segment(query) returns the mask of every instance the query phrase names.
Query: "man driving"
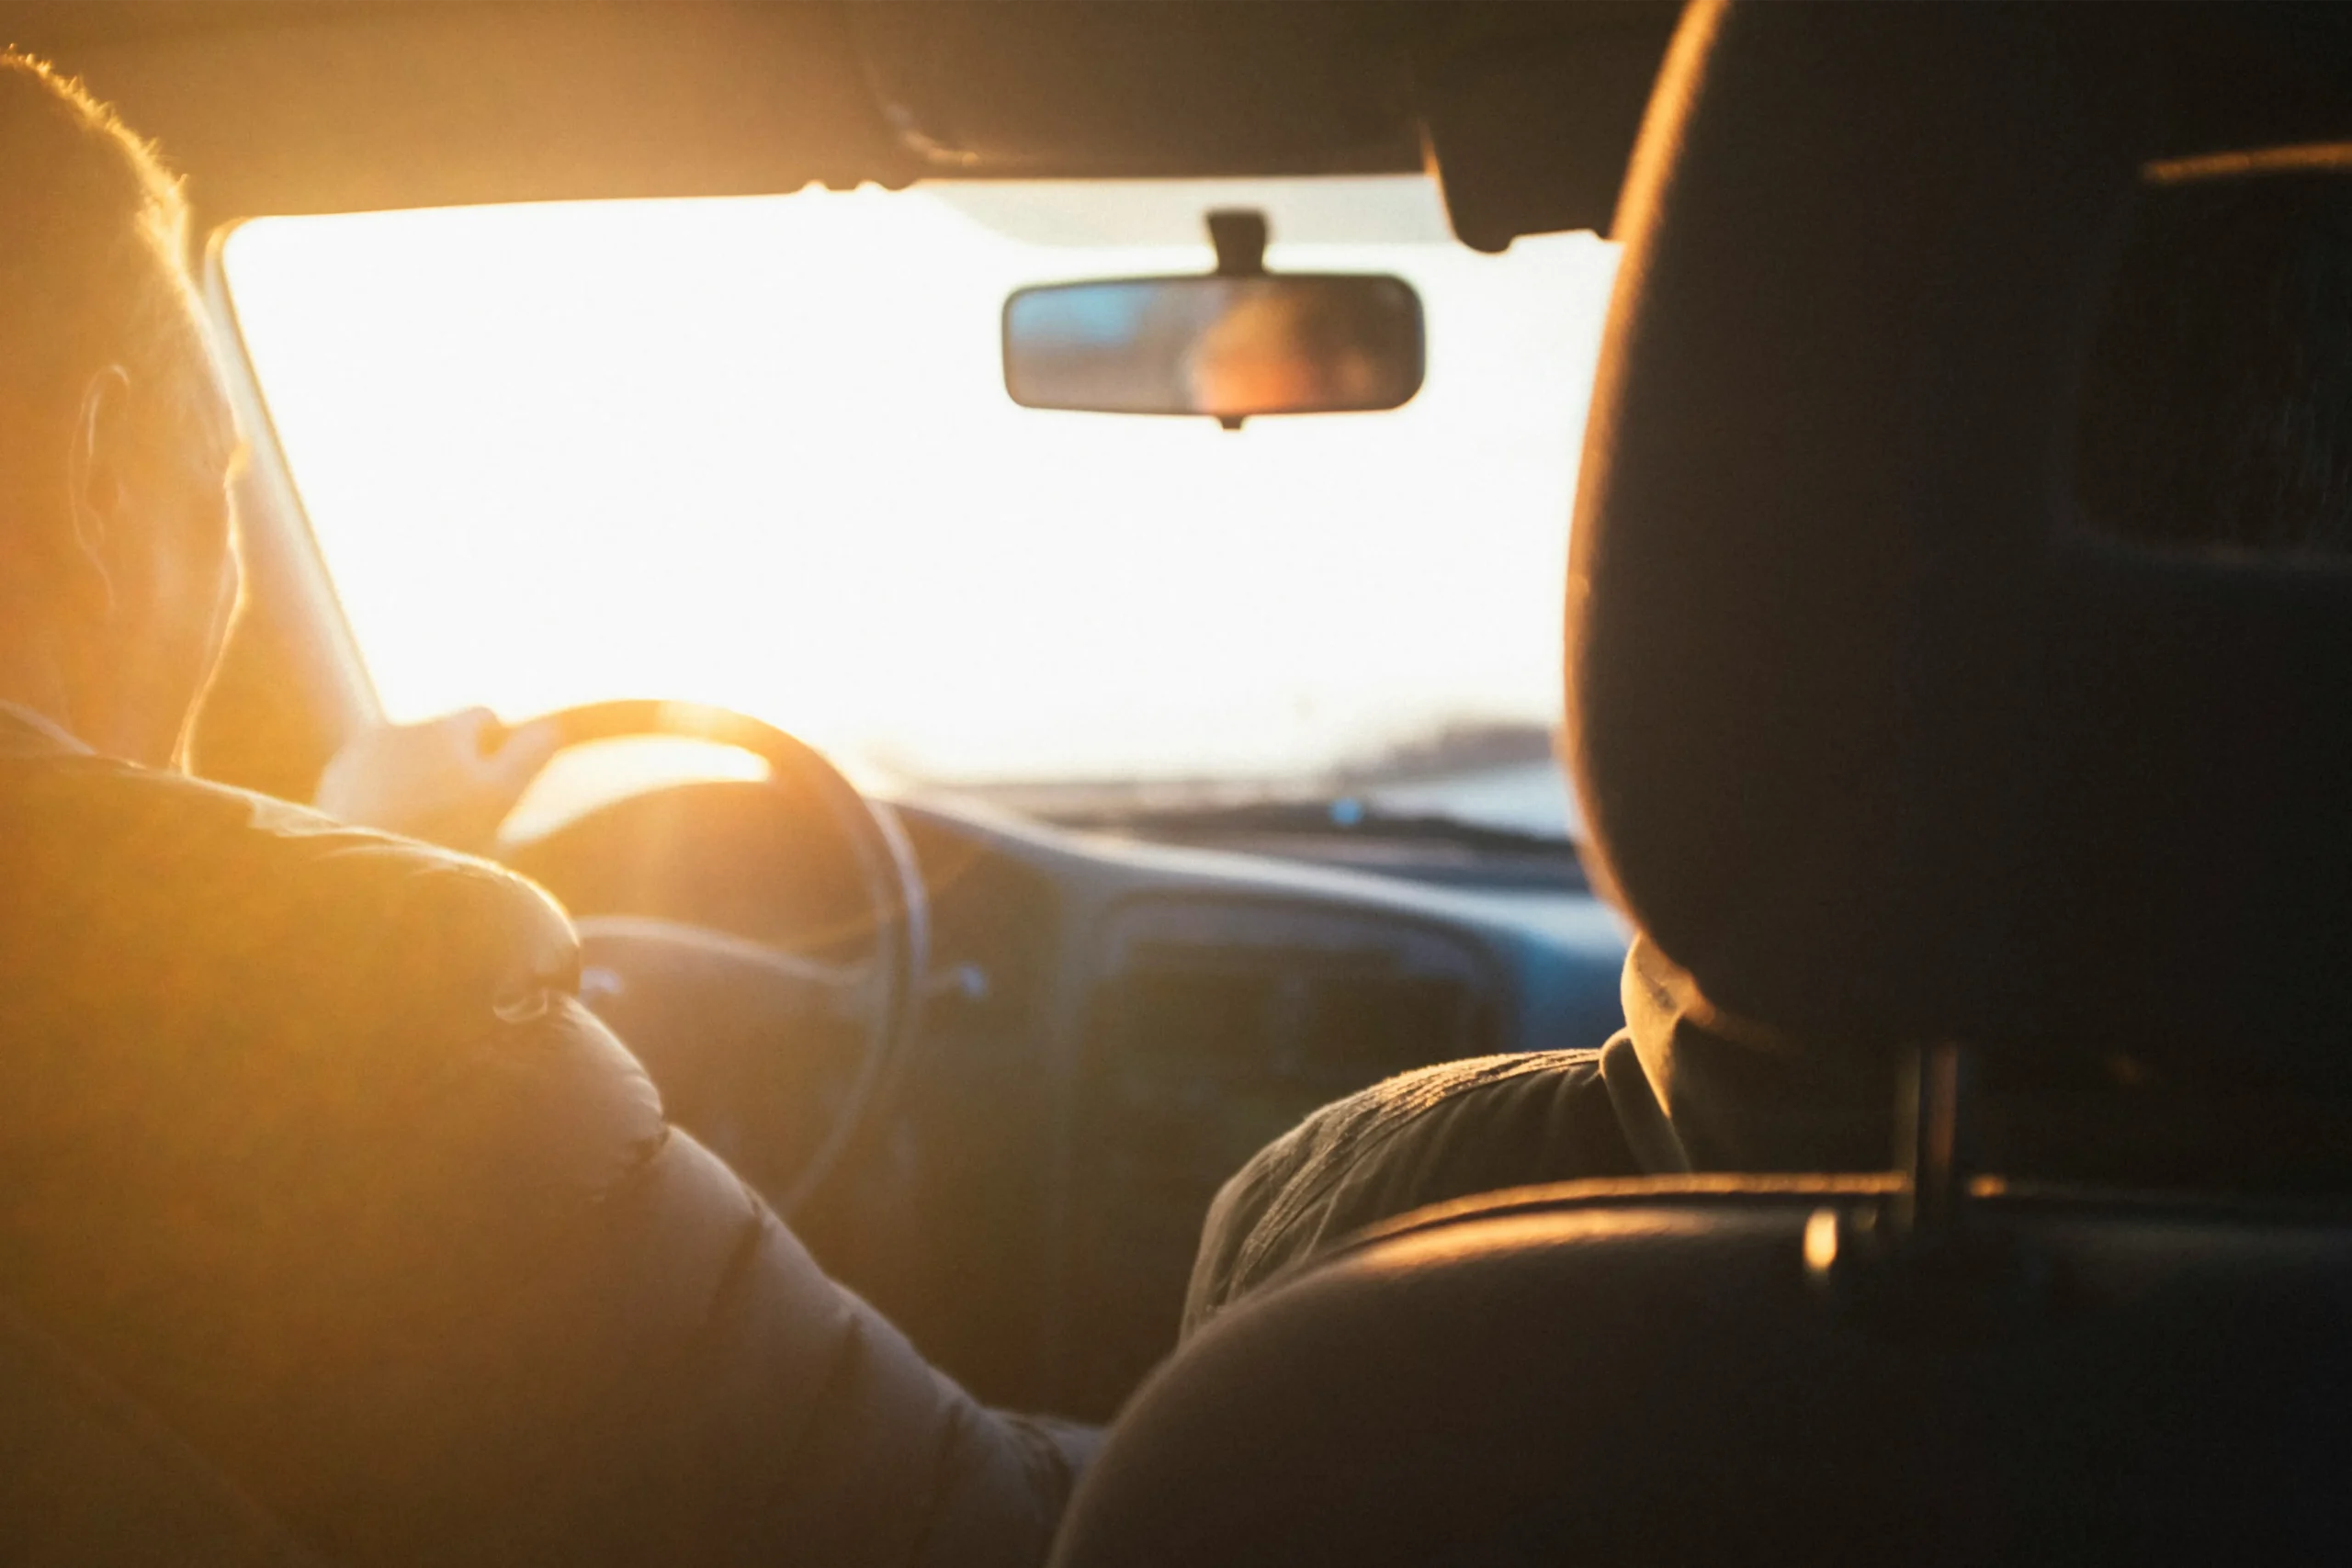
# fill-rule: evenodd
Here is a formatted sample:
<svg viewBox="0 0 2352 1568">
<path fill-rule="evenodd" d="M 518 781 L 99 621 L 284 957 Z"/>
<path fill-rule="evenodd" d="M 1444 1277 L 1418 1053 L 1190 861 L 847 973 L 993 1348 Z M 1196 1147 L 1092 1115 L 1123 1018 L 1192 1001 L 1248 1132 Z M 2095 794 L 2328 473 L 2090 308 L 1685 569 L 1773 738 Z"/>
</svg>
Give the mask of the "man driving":
<svg viewBox="0 0 2352 1568">
<path fill-rule="evenodd" d="M 543 894 L 488 864 L 187 777 L 172 768 L 227 629 L 237 581 L 226 486 L 239 442 L 186 269 L 186 212 L 174 180 L 109 111 L 35 61 L 0 58 L 0 142 L 10 161 L 0 308 L 0 429 L 6 547 L 0 581 L 0 1293 L 161 1417 L 315 1549 L 338 1561 L 961 1562 L 1039 1562 L 1089 1438 L 978 1407 L 869 1308 L 828 1280 L 782 1223 L 717 1158 L 666 1125 L 658 1096 L 628 1053 L 578 1004 L 574 936 Z M 378 743 L 331 770 L 324 793 L 363 816 L 465 807 L 438 828 L 458 840 L 484 830 L 550 744 L 530 734 L 491 746 L 478 714 Z"/>
</svg>

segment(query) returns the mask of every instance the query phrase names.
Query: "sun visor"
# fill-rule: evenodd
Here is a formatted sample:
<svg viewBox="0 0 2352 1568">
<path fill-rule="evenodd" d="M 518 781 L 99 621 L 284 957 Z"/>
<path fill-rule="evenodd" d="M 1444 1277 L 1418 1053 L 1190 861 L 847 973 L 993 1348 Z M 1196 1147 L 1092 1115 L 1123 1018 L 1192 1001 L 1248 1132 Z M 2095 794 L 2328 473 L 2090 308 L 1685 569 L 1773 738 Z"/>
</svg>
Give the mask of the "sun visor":
<svg viewBox="0 0 2352 1568">
<path fill-rule="evenodd" d="M 1419 84 L 1422 117 L 1454 233 L 1473 249 L 1498 253 L 1521 235 L 1589 230 L 1607 234 L 1649 94 L 1671 32 L 1658 18 L 1636 15 L 1612 28 L 1575 35 L 1532 31 L 1482 42 L 1422 66 Z"/>
<path fill-rule="evenodd" d="M 1405 57 L 1413 13 L 1396 7 L 1299 5 L 963 4 L 914 1 L 843 7 L 876 97 L 899 135 L 938 174 L 1004 176 L 1192 176 L 1404 172 L 1419 168 L 1420 155 Z"/>
<path fill-rule="evenodd" d="M 1134 4 L 1125 0 L 773 4 L 310 5 L 231 0 L 198 6 L 0 0 L 10 40 L 61 62 L 169 150 L 206 219 L 533 200 L 734 195 L 924 178 L 1247 176 L 1420 173 L 1439 142 L 1473 243 L 1498 246 L 1512 233 L 1592 224 L 1606 211 L 1673 6 L 1665 0 L 1550 4 L 1398 0 L 1378 5 Z"/>
<path fill-rule="evenodd" d="M 720 196 L 796 190 L 806 184 L 904 183 L 920 170 L 876 113 L 843 27 L 832 7 L 812 5 L 267 5 L 232 0 L 196 6 L 0 4 L 9 42 L 58 62 L 166 150 L 204 219 L 541 200 Z"/>
</svg>

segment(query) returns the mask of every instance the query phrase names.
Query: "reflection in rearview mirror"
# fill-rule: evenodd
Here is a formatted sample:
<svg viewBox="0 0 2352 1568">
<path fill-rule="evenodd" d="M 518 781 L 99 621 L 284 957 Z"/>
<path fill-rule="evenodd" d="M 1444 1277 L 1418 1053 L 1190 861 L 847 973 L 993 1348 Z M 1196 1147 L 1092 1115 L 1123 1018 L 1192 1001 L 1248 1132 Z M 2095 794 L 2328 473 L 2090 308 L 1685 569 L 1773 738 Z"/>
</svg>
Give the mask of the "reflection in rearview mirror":
<svg viewBox="0 0 2352 1568">
<path fill-rule="evenodd" d="M 1023 289 L 1008 299 L 1003 317 L 1005 382 L 1013 401 L 1031 408 L 1129 413 L 1209 415 L 1228 423 L 1265 414 L 1383 411 L 1401 406 L 1419 389 L 1424 373 L 1423 320 L 1419 299 L 1408 284 L 1392 276 L 1274 275 L 1250 276 L 1198 276 L 1065 284 Z"/>
</svg>

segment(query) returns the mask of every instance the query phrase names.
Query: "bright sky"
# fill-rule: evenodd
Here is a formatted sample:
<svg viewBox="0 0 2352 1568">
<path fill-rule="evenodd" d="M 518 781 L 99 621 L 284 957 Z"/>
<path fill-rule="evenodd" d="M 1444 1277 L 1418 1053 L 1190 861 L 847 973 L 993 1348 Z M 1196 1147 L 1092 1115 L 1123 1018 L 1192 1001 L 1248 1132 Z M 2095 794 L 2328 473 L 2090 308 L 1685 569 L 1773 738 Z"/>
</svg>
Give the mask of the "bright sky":
<svg viewBox="0 0 2352 1568">
<path fill-rule="evenodd" d="M 1561 594 L 1575 458 L 1614 253 L 1589 234 L 1523 240 L 1496 258 L 1452 243 L 1430 183 L 1404 177 L 1281 182 L 1161 182 L 821 193 L 741 200 L 580 204 L 267 220 L 241 228 L 227 253 L 240 318 L 306 505 L 388 709 L 400 719 L 482 702 L 513 718 L 596 697 L 654 695 L 715 702 L 766 716 L 852 760 L 928 779 L 1294 776 L 1452 720 L 1555 719 Z M 1208 268 L 1201 213 L 1232 204 L 1269 210 L 1274 268 L 1396 271 L 1424 295 L 1430 356 L 1422 395 L 1396 413 L 1261 420 L 1230 434 L 1207 422 L 1026 412 L 1003 394 L 997 333 L 1005 294 L 1039 280 Z"/>
</svg>

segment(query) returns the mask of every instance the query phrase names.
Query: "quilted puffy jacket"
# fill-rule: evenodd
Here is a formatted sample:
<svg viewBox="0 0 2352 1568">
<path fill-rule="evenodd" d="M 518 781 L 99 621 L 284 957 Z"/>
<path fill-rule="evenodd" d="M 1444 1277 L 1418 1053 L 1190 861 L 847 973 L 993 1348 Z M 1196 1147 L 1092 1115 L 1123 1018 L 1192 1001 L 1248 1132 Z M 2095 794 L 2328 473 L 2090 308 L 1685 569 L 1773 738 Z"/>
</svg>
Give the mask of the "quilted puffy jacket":
<svg viewBox="0 0 2352 1568">
<path fill-rule="evenodd" d="M 1087 1438 L 984 1409 L 936 1371 L 876 1312 L 829 1280 L 783 1224 L 718 1159 L 665 1123 L 658 1095 L 628 1052 L 575 1000 L 576 945 L 563 915 L 532 886 L 481 863 L 336 824 L 284 804 L 75 751 L 11 722 L 0 737 L 0 1295 L 148 1404 L 329 1560 L 360 1562 L 1013 1564 L 1041 1561 Z"/>
</svg>

